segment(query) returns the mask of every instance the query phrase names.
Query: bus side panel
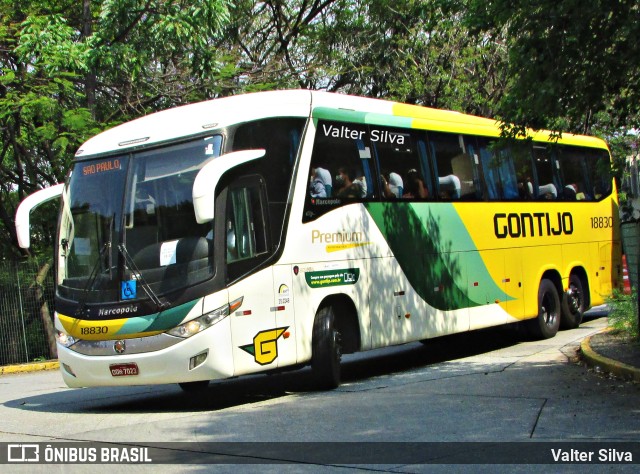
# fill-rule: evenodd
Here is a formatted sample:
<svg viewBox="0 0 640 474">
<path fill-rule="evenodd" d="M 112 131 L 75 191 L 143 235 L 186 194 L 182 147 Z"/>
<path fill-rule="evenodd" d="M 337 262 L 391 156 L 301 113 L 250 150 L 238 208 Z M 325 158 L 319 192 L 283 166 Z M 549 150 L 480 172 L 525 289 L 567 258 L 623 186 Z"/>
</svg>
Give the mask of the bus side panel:
<svg viewBox="0 0 640 474">
<path fill-rule="evenodd" d="M 519 320 L 523 318 L 526 313 L 526 307 L 525 294 L 523 282 L 523 271 L 522 267 L 523 253 L 523 248 L 508 248 L 503 251 L 505 266 L 504 277 L 502 281 L 505 294 L 508 299 L 502 306 L 505 307 L 510 317 Z"/>
<path fill-rule="evenodd" d="M 578 243 L 576 244 L 567 244 L 563 245 L 562 250 L 563 257 L 562 264 L 562 278 L 563 290 L 567 290 L 569 283 L 569 279 L 571 272 L 579 268 L 581 268 L 587 271 L 592 267 L 591 258 L 590 245 L 587 243 Z M 589 286 L 592 282 L 588 282 Z"/>
<path fill-rule="evenodd" d="M 507 300 L 502 282 L 496 282 L 491 278 L 486 278 L 486 271 L 476 263 L 481 254 L 484 261 L 490 260 L 498 263 L 494 263 L 494 268 L 501 268 L 502 270 L 498 275 L 504 275 L 504 250 L 486 250 L 481 252 L 466 252 L 466 258 L 467 262 L 464 267 L 467 278 L 468 293 L 470 300 L 480 305 L 478 308 L 472 308 L 470 315 L 470 330 L 478 329 L 507 323 L 507 315 L 503 309 L 499 307 L 495 307 L 488 311 L 480 311 L 476 309 L 485 308 L 485 305 L 496 305 Z"/>
<path fill-rule="evenodd" d="M 278 352 L 277 345 L 282 338 L 284 331 L 280 331 L 276 323 L 275 311 L 273 311 L 273 269 L 269 267 L 239 281 L 228 288 L 229 301 L 232 302 L 242 298 L 242 305 L 229 316 L 231 321 L 233 356 L 235 370 L 234 376 L 276 368 Z"/>
<path fill-rule="evenodd" d="M 368 290 L 370 302 L 369 311 L 371 330 L 371 348 L 389 346 L 403 337 L 403 330 L 400 320 L 404 319 L 404 315 L 407 310 L 405 302 L 407 290 L 406 280 L 403 275 L 397 261 L 394 257 L 385 257 L 370 260 L 367 273 L 370 279 L 370 285 Z"/>
<path fill-rule="evenodd" d="M 296 342 L 297 336 L 295 319 L 293 281 L 292 280 L 293 271 L 290 265 L 275 265 L 273 268 L 274 302 L 275 318 L 276 319 L 275 328 L 284 329 L 281 337 L 279 336 L 277 340 L 277 364 L 279 368 L 297 363 L 297 353 Z"/>
<path fill-rule="evenodd" d="M 591 281 L 591 302 L 592 306 L 596 306 L 605 303 L 606 298 L 610 295 L 614 287 L 618 285 L 621 281 L 620 268 L 620 244 L 617 242 L 595 242 L 591 244 L 591 254 L 594 264 L 593 269 L 594 275 Z"/>
<path fill-rule="evenodd" d="M 372 259 L 370 263 L 371 286 L 369 287 L 370 301 L 371 335 L 371 347 L 374 348 L 445 335 L 468 330 L 469 324 L 468 308 L 464 307 L 453 310 L 440 310 L 432 306 L 420 296 L 405 275 L 402 268 L 395 257 Z M 426 256 L 427 266 L 430 259 Z"/>
</svg>

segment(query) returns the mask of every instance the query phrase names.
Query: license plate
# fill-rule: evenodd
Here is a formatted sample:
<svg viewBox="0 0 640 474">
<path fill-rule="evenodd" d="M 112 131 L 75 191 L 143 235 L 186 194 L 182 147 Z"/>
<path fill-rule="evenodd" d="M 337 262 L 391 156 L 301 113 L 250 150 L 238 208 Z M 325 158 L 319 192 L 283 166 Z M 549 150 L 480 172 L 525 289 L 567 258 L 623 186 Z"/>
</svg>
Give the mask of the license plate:
<svg viewBox="0 0 640 474">
<path fill-rule="evenodd" d="M 131 376 L 138 375 L 139 371 L 138 367 L 136 363 L 123 363 L 121 364 L 114 364 L 110 365 L 111 375 L 115 377 L 118 376 Z"/>
</svg>

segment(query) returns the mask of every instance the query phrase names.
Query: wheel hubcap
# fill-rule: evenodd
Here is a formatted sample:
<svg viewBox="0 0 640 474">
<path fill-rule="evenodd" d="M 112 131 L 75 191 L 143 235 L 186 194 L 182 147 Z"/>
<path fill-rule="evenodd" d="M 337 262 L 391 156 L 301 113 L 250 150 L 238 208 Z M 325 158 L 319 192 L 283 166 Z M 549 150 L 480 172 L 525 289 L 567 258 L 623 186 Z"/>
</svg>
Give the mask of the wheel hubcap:
<svg viewBox="0 0 640 474">
<path fill-rule="evenodd" d="M 544 315 L 544 319 L 547 326 L 551 327 L 555 324 L 556 316 L 555 309 L 553 303 L 549 301 L 549 297 L 546 295 L 541 306 L 541 310 Z"/>
<path fill-rule="evenodd" d="M 571 287 L 569 295 L 569 301 L 570 309 L 573 313 L 577 313 L 580 309 L 580 295 L 576 288 L 575 287 Z"/>
</svg>

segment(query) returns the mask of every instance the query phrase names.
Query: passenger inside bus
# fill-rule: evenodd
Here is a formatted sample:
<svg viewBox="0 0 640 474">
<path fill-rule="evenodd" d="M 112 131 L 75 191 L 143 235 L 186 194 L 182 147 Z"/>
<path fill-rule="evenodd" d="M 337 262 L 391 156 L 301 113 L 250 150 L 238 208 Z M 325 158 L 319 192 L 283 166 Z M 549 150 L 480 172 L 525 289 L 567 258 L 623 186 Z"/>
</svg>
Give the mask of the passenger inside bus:
<svg viewBox="0 0 640 474">
<path fill-rule="evenodd" d="M 336 196 L 344 198 L 362 198 L 366 196 L 366 192 L 361 183 L 357 178 L 355 171 L 353 169 L 345 167 L 339 167 L 338 174 L 336 177 L 336 187 L 337 189 Z"/>
<path fill-rule="evenodd" d="M 312 169 L 312 173 L 310 179 L 310 193 L 311 197 L 326 198 L 331 197 L 332 191 L 332 181 L 330 172 L 326 169 L 319 166 Z"/>
<path fill-rule="evenodd" d="M 557 199 L 557 191 L 556 187 L 553 183 L 549 183 L 544 185 L 539 186 L 538 195 L 540 199 L 553 200 Z"/>
<path fill-rule="evenodd" d="M 382 195 L 386 198 L 399 198 L 403 197 L 404 183 L 402 177 L 398 173 L 394 172 L 389 172 L 384 170 L 381 177 Z"/>
<path fill-rule="evenodd" d="M 407 173 L 407 177 L 406 184 L 402 198 L 419 198 L 424 199 L 428 197 L 428 191 L 423 181 L 420 177 L 416 169 L 410 169 Z"/>
<path fill-rule="evenodd" d="M 449 176 L 439 177 L 439 198 L 446 200 L 455 200 L 460 198 L 461 186 L 460 180 L 457 176 L 453 175 L 447 175 Z"/>
</svg>

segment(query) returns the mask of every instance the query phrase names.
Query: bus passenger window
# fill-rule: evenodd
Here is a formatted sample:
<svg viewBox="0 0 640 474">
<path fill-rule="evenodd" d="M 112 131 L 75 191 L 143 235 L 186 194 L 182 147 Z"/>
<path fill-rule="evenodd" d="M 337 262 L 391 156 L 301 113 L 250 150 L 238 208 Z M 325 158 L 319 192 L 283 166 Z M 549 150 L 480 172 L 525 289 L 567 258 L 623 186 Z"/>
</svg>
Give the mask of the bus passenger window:
<svg viewBox="0 0 640 474">
<path fill-rule="evenodd" d="M 516 172 L 513 159 L 508 149 L 500 148 L 498 142 L 479 139 L 479 156 L 487 188 L 488 198 L 491 200 L 514 200 L 520 197 Z"/>
<path fill-rule="evenodd" d="M 482 199 L 482 193 L 479 178 L 479 174 L 475 159 L 468 151 L 465 146 L 465 137 L 461 135 L 433 132 L 429 134 L 430 148 L 435 161 L 438 179 L 437 186 L 439 198 L 443 200 L 474 199 Z"/>
<path fill-rule="evenodd" d="M 585 160 L 587 168 L 588 178 L 588 191 L 593 199 L 598 200 L 602 199 L 610 195 L 612 191 L 612 185 L 611 166 L 609 154 L 606 150 L 590 150 L 585 153 Z"/>
<path fill-rule="evenodd" d="M 318 124 L 315 136 L 310 167 L 307 174 L 308 178 L 303 222 L 308 222 L 341 205 L 355 201 L 359 202 L 375 197 L 376 186 L 373 181 L 374 168 L 372 162 L 372 153 L 369 143 L 369 131 L 365 125 L 343 122 L 333 122 L 320 120 Z"/>
<path fill-rule="evenodd" d="M 530 200 L 535 197 L 534 172 L 533 164 L 532 160 L 531 147 L 524 143 L 513 143 L 504 149 L 504 153 L 507 153 L 515 169 L 519 198 L 523 200 Z"/>
<path fill-rule="evenodd" d="M 319 121 L 313 149 L 312 163 L 309 173 L 309 189 L 308 196 L 312 198 L 332 198 L 339 197 L 355 199 L 363 199 L 372 196 L 373 185 L 371 181 L 370 149 L 365 144 L 368 135 L 365 127 L 361 125 L 348 123 Z M 357 183 L 359 193 L 349 188 L 353 183 Z"/>
<path fill-rule="evenodd" d="M 562 199 L 572 201 L 593 199 L 586 186 L 587 170 L 584 155 L 584 150 L 578 147 L 565 147 L 560 148 L 558 155 L 559 166 L 563 184 L 562 193 Z"/>
<path fill-rule="evenodd" d="M 562 195 L 558 192 L 561 188 L 556 169 L 556 161 L 549 147 L 533 144 L 533 155 L 537 179 L 537 192 L 535 192 L 535 198 L 542 200 L 557 200 Z"/>
<path fill-rule="evenodd" d="M 379 179 L 379 184 L 381 188 L 381 197 L 388 199 L 424 199 L 429 197 L 428 187 L 425 183 L 425 178 L 428 174 L 425 161 L 426 156 L 421 152 L 420 143 L 424 146 L 423 134 L 414 130 L 390 128 L 372 125 L 370 131 L 373 145 L 381 172 Z"/>
</svg>

